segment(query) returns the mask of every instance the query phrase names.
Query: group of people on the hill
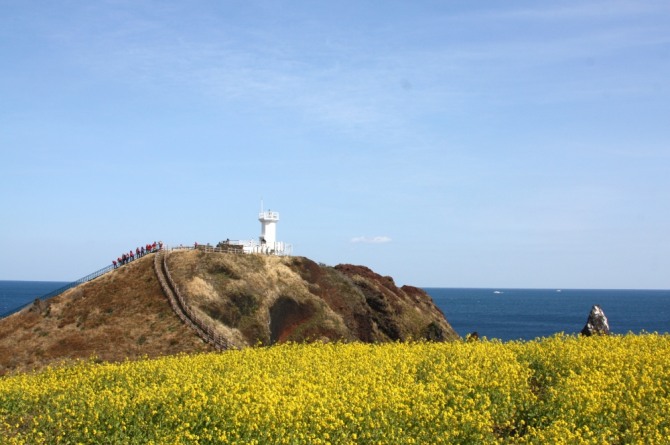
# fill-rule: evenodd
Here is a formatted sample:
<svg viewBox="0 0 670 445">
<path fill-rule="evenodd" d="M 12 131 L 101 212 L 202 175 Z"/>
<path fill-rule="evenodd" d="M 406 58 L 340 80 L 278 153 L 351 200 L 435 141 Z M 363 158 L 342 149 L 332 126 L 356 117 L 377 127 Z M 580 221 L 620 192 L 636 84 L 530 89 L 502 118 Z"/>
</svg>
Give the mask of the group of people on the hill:
<svg viewBox="0 0 670 445">
<path fill-rule="evenodd" d="M 117 268 L 130 262 L 147 254 L 156 252 L 163 249 L 163 245 L 162 241 L 157 242 L 155 241 L 151 244 L 147 244 L 141 247 L 137 247 L 134 252 L 132 249 L 127 253 L 124 253 L 119 257 L 115 260 L 112 261 L 113 267 Z"/>
</svg>

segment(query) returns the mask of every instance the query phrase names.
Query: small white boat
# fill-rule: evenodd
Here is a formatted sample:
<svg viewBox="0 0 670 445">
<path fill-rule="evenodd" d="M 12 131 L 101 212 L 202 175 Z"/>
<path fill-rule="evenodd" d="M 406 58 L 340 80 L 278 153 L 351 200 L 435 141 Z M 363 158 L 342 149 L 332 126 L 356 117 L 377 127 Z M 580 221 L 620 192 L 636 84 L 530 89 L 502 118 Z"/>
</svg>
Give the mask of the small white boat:
<svg viewBox="0 0 670 445">
<path fill-rule="evenodd" d="M 494 294 L 501 294 L 504 292 L 497 290 L 493 291 Z"/>
</svg>

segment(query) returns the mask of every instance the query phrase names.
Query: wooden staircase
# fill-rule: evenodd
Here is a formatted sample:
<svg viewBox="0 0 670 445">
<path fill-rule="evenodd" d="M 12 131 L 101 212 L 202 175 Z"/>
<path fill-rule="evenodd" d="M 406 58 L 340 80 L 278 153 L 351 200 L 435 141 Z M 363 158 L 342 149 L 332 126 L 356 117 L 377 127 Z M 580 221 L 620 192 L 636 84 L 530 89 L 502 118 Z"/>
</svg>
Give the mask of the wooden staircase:
<svg viewBox="0 0 670 445">
<path fill-rule="evenodd" d="M 167 258 L 169 254 L 164 250 L 158 252 L 154 259 L 154 268 L 159 281 L 164 292 L 169 301 L 172 308 L 175 313 L 183 322 L 194 330 L 199 337 L 219 350 L 231 349 L 229 342 L 222 336 L 214 331 L 208 324 L 198 317 L 182 296 L 177 285 L 172 278 L 167 265 Z"/>
</svg>

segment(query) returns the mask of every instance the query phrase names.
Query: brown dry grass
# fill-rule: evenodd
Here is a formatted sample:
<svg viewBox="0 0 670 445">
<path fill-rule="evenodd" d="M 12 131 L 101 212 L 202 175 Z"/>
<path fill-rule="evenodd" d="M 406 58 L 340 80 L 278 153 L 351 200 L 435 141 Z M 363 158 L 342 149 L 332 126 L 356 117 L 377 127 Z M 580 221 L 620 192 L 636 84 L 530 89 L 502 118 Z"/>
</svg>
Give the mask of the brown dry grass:
<svg viewBox="0 0 670 445">
<path fill-rule="evenodd" d="M 81 285 L 43 304 L 42 311 L 36 307 L 28 308 L 0 321 L 0 375 L 15 370 L 23 371 L 41 367 L 55 362 L 96 357 L 101 360 L 114 362 L 143 357 L 153 357 L 184 352 L 210 351 L 210 347 L 202 341 L 174 315 L 158 283 L 153 268 L 153 255 L 149 255 L 92 281 Z"/>
<path fill-rule="evenodd" d="M 334 267 L 320 266 L 307 258 L 178 251 L 168 255 L 168 267 L 183 296 L 202 320 L 236 347 L 290 341 L 334 340 L 371 342 L 426 338 L 439 340 L 458 338 L 425 291 L 407 286 L 397 288 L 390 277 L 383 277 L 362 266 L 343 265 Z M 148 255 L 101 277 L 72 289 L 57 297 L 0 320 L 0 374 L 39 368 L 54 362 L 95 357 L 105 362 L 213 350 L 174 314 L 161 289 L 153 268 L 153 255 Z"/>
<path fill-rule="evenodd" d="M 168 260 L 169 268 L 175 280 L 182 284 L 184 296 L 198 314 L 234 345 L 240 347 L 258 343 L 269 344 L 286 341 L 327 340 L 361 340 L 367 342 L 427 338 L 438 339 L 452 339 L 458 337 L 427 294 L 419 289 L 406 286 L 399 289 L 390 277 L 383 277 L 362 266 L 339 266 L 334 268 L 320 265 L 304 257 L 283 257 L 182 251 L 171 254 Z"/>
<path fill-rule="evenodd" d="M 225 336 L 234 346 L 241 347 L 257 344 L 271 344 L 277 341 L 300 341 L 306 338 L 322 338 L 326 329 L 330 339 L 354 339 L 342 321 L 342 317 L 309 291 L 309 286 L 297 272 L 289 266 L 293 259 L 284 257 L 219 253 L 206 253 L 198 251 L 183 251 L 170 254 L 167 264 L 175 281 L 182 284 L 181 292 L 200 317 L 204 319 L 219 333 Z M 309 307 L 309 310 L 288 314 L 280 309 L 273 312 L 278 314 L 272 322 L 273 307 L 280 298 L 294 301 L 297 308 Z M 287 320 L 279 322 L 279 318 Z"/>
</svg>

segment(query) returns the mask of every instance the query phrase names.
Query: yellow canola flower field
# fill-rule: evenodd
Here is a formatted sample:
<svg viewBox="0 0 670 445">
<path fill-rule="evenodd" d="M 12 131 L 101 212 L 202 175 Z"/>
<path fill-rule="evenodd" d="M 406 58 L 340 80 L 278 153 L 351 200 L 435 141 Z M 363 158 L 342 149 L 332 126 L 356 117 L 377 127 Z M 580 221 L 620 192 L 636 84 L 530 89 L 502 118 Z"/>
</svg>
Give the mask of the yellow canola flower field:
<svg viewBox="0 0 670 445">
<path fill-rule="evenodd" d="M 149 444 L 481 444 L 490 443 L 549 444 L 595 444 L 670 443 L 670 336 L 653 334 L 593 337 L 559 336 L 527 342 L 483 342 L 364 344 L 297 344 L 112 364 L 88 362 L 0 378 L 0 442 L 10 444 L 144 443 Z"/>
</svg>

